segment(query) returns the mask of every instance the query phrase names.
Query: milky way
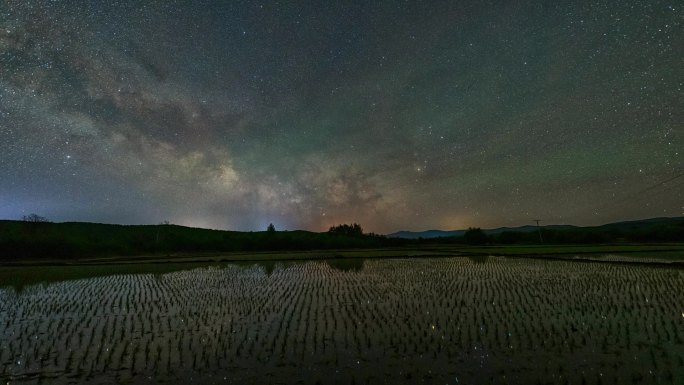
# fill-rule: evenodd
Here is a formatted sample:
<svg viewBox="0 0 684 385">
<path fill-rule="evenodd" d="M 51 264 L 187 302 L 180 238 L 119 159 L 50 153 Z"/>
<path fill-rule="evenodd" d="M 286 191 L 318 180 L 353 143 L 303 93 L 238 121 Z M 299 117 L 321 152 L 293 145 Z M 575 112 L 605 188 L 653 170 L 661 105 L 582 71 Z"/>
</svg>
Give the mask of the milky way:
<svg viewBox="0 0 684 385">
<path fill-rule="evenodd" d="M 90 221 L 125 224 L 170 222 L 184 225 L 241 230 L 262 230 L 272 221 L 278 229 L 322 230 L 333 224 L 357 221 L 369 230 L 382 233 L 402 229 L 485 227 L 529 224 L 534 218 L 546 223 L 595 224 L 646 217 L 683 215 L 684 194 L 684 54 L 683 14 L 677 1 L 577 1 L 519 2 L 503 1 L 263 2 L 231 1 L 66 1 L 8 0 L 0 3 L 0 218 L 13 219 L 35 212 L 54 221 Z"/>
</svg>

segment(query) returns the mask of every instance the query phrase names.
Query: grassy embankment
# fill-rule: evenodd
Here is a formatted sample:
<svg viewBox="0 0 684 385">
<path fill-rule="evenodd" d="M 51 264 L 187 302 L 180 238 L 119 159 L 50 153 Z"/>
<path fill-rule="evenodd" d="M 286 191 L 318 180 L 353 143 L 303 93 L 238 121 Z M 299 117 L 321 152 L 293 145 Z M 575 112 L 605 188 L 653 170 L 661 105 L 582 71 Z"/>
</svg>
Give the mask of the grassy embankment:
<svg viewBox="0 0 684 385">
<path fill-rule="evenodd" d="M 88 259 L 130 259 L 134 257 L 139 259 L 162 258 L 184 255 L 202 256 L 207 254 L 256 253 L 268 251 L 288 252 L 298 250 L 321 250 L 375 248 L 388 247 L 405 243 L 404 241 L 369 235 L 349 236 L 345 235 L 302 231 L 264 232 L 244 232 L 226 231 L 191 228 L 174 225 L 153 225 L 131 226 L 84 223 L 35 223 L 15 221 L 0 221 L 0 262 L 25 261 L 70 261 Z"/>
</svg>

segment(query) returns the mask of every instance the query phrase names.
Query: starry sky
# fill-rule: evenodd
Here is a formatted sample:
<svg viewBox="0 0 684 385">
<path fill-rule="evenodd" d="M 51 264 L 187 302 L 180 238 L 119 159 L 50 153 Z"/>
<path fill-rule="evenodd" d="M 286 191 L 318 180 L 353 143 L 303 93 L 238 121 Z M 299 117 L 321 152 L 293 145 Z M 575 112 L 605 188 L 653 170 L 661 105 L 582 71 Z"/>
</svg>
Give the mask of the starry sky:
<svg viewBox="0 0 684 385">
<path fill-rule="evenodd" d="M 398 230 L 451 229 L 524 225 L 538 218 L 544 223 L 590 225 L 630 219 L 684 215 L 684 15 L 679 1 L 594 1 L 279 1 L 3 0 L 0 4 L 0 219 L 16 219 L 33 212 L 55 221 L 87 221 L 129 224 L 153 224 L 166 220 L 181 225 L 240 230 L 263 230 L 272 221 L 278 229 L 324 230 L 333 224 L 359 222 L 368 231 L 386 233 Z"/>
</svg>

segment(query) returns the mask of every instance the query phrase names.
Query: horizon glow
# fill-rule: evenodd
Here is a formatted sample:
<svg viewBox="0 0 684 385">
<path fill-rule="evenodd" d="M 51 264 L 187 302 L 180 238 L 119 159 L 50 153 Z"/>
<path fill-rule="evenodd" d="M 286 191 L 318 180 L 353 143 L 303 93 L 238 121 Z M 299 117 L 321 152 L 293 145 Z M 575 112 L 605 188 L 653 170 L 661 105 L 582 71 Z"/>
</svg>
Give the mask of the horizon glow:
<svg viewBox="0 0 684 385">
<path fill-rule="evenodd" d="M 263 230 L 271 222 L 278 228 L 320 231 L 339 223 L 359 222 L 367 232 L 386 233 L 403 230 L 486 228 L 532 224 L 538 218 L 545 224 L 594 225 L 640 218 L 684 215 L 684 100 L 682 96 L 684 29 L 678 4 L 664 1 L 563 1 L 544 4 L 470 1 L 309 3 L 302 2 L 120 1 L 115 3 L 31 0 L 2 2 L 0 8 L 0 219 L 17 219 L 32 212 L 56 221 L 85 221 L 128 224 L 155 224 L 165 220 L 181 225 L 234 230 Z"/>
</svg>

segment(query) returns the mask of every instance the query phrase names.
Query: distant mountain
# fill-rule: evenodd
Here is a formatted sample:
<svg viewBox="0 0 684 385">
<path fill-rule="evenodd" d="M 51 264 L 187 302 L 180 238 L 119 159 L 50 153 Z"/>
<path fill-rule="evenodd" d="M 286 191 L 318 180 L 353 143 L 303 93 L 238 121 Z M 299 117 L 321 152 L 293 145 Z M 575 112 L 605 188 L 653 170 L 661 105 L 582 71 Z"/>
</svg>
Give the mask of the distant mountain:
<svg viewBox="0 0 684 385">
<path fill-rule="evenodd" d="M 413 239 L 424 238 L 424 239 L 445 237 L 462 236 L 465 234 L 466 230 L 453 230 L 449 231 L 439 230 L 429 230 L 420 232 L 404 231 L 400 231 L 386 235 L 390 238 L 396 238 Z M 492 229 L 483 229 L 486 234 L 497 234 L 508 231 L 513 232 L 529 232 L 536 231 L 537 227 L 533 225 L 525 225 L 527 226 L 513 227 L 503 227 Z M 576 228 L 576 226 L 566 225 L 550 225 L 548 226 L 540 226 L 544 229 L 562 230 Z"/>
<path fill-rule="evenodd" d="M 592 228 L 605 230 L 608 229 L 637 230 L 656 226 L 673 225 L 680 225 L 684 224 L 684 217 L 657 217 L 659 218 L 654 218 L 639 220 L 618 222 L 592 227 Z"/>
<path fill-rule="evenodd" d="M 499 234 L 505 232 L 530 232 L 537 231 L 537 226 L 533 225 L 524 225 L 526 226 L 514 227 L 503 227 L 492 229 L 486 229 L 484 230 L 486 234 Z M 539 226 L 543 229 L 550 230 L 567 230 L 577 228 L 577 226 L 569 225 L 548 225 L 544 226 Z"/>
<path fill-rule="evenodd" d="M 677 224 L 684 224 L 684 217 L 662 217 L 660 218 L 653 218 L 640 220 L 619 222 L 596 226 L 590 226 L 584 227 L 569 225 L 553 225 L 541 226 L 542 229 L 549 230 L 567 230 L 584 228 L 585 229 L 608 230 L 636 230 L 659 226 Z M 462 236 L 466 230 L 452 230 L 448 231 L 440 230 L 429 230 L 421 232 L 403 231 L 387 234 L 388 238 L 397 238 L 412 239 L 425 238 L 423 239 L 458 236 Z M 487 235 L 499 234 L 503 232 L 530 232 L 537 231 L 537 226 L 533 225 L 526 225 L 518 227 L 503 227 L 491 229 L 483 229 Z"/>
</svg>

